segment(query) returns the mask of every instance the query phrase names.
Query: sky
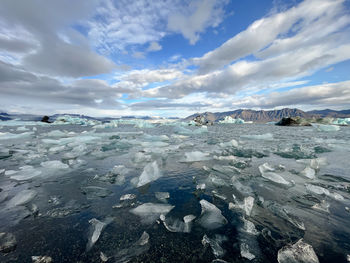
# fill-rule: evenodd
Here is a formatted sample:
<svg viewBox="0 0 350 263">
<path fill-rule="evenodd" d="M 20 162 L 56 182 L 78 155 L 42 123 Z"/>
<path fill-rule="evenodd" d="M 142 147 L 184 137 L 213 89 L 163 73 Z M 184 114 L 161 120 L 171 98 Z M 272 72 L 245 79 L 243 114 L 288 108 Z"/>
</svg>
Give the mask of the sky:
<svg viewBox="0 0 350 263">
<path fill-rule="evenodd" d="M 243 1 L 231 0 L 54 0 L 0 0 L 0 110 L 12 113 L 25 113 L 46 115 L 69 113 L 116 117 L 128 115 L 174 117 L 184 117 L 197 112 L 222 112 L 241 108 L 260 109 L 298 108 L 304 110 L 332 108 L 338 110 L 350 108 L 350 0 L 247 0 Z"/>
</svg>

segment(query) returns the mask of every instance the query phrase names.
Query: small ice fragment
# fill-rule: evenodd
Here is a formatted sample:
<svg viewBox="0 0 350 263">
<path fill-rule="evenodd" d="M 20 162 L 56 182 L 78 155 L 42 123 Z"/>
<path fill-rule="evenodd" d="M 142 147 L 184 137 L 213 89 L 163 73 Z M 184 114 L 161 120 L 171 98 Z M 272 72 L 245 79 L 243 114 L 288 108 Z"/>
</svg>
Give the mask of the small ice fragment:
<svg viewBox="0 0 350 263">
<path fill-rule="evenodd" d="M 100 258 L 102 262 L 107 262 L 108 261 L 108 257 L 102 252 L 100 252 Z"/>
<path fill-rule="evenodd" d="M 35 263 L 49 263 L 53 262 L 51 257 L 47 256 L 32 256 L 31 259 L 32 257 L 32 262 Z"/>
<path fill-rule="evenodd" d="M 197 190 L 205 190 L 206 188 L 206 186 L 203 182 L 202 184 L 198 184 L 196 187 Z"/>
<path fill-rule="evenodd" d="M 321 203 L 318 203 L 312 206 L 313 209 L 320 210 L 328 213 L 329 211 L 330 204 L 328 203 L 324 200 L 322 200 Z"/>
<path fill-rule="evenodd" d="M 127 200 L 131 200 L 136 198 L 136 195 L 134 194 L 126 194 L 120 197 L 121 202 L 122 201 Z"/>
<path fill-rule="evenodd" d="M 150 236 L 149 235 L 148 233 L 144 231 L 139 240 L 138 239 L 138 243 L 141 247 L 142 246 L 146 245 L 149 241 Z"/>
<path fill-rule="evenodd" d="M 225 250 L 221 247 L 221 245 L 223 242 L 228 240 L 226 236 L 216 234 L 214 238 L 210 238 L 205 234 L 202 239 L 202 242 L 203 246 L 210 245 L 210 246 L 215 257 L 221 257 L 225 254 Z"/>
<path fill-rule="evenodd" d="M 202 209 L 201 216 L 199 220 L 200 224 L 205 228 L 210 229 L 215 229 L 220 227 L 226 224 L 227 222 L 226 218 L 222 215 L 221 210 L 216 207 L 216 206 L 205 200 L 201 200 L 200 202 Z"/>
<path fill-rule="evenodd" d="M 156 180 L 162 176 L 162 174 L 159 169 L 158 165 L 156 161 L 155 161 L 151 163 L 150 163 L 145 166 L 143 171 L 139 178 L 137 185 L 137 187 L 140 187 L 149 183 Z"/>
<path fill-rule="evenodd" d="M 252 209 L 254 204 L 254 198 L 251 196 L 244 198 L 244 202 L 243 203 L 242 208 L 245 212 L 246 215 L 250 216 L 251 214 Z"/>
<path fill-rule="evenodd" d="M 22 190 L 22 191 L 16 194 L 13 198 L 8 201 L 7 206 L 10 207 L 18 206 L 23 205 L 29 202 L 36 196 L 37 192 L 33 190 Z"/>
<path fill-rule="evenodd" d="M 188 162 L 193 162 L 207 160 L 209 159 L 209 153 L 206 153 L 198 151 L 194 151 L 192 152 L 186 152 L 185 155 L 185 161 Z"/>
<path fill-rule="evenodd" d="M 89 251 L 97 241 L 99 239 L 100 235 L 103 230 L 112 220 L 111 218 L 107 218 L 104 222 L 102 222 L 95 218 L 92 219 L 88 221 L 91 225 L 90 230 L 90 237 L 87 244 L 86 249 L 86 251 Z"/>
<path fill-rule="evenodd" d="M 17 245 L 17 242 L 15 236 L 11 233 L 4 232 L 0 232 L 0 252 L 4 253 L 8 253 L 15 250 Z"/>
<path fill-rule="evenodd" d="M 250 234 L 257 235 L 259 233 L 256 229 L 254 223 L 250 222 L 252 221 L 247 220 L 243 217 L 244 226 L 243 229 L 244 231 Z"/>
<path fill-rule="evenodd" d="M 306 167 L 305 169 L 300 172 L 300 176 L 301 175 L 310 179 L 314 179 L 316 178 L 315 175 L 316 173 L 314 169 L 310 167 Z"/>
<path fill-rule="evenodd" d="M 238 147 L 238 142 L 236 140 L 232 139 L 231 141 L 227 142 L 223 142 L 219 144 L 219 146 L 224 148 L 227 147 Z"/>
<path fill-rule="evenodd" d="M 292 245 L 287 245 L 279 250 L 277 259 L 279 263 L 319 263 L 318 257 L 317 256 L 312 246 L 304 242 L 301 238 L 299 241 Z"/>
<path fill-rule="evenodd" d="M 193 215 L 187 215 L 183 218 L 183 222 L 177 219 L 167 218 L 162 214 L 161 216 L 160 214 L 160 219 L 161 219 L 166 229 L 171 232 L 178 232 L 189 233 L 191 230 L 192 225 L 192 221 L 197 217 Z"/>
<path fill-rule="evenodd" d="M 157 219 L 158 219 L 161 214 L 165 215 L 171 211 L 174 207 L 174 206 L 166 204 L 145 203 L 135 208 L 130 210 L 130 212 L 141 217 L 143 223 L 144 223 L 148 224 L 153 222 Z"/>
<path fill-rule="evenodd" d="M 242 257 L 247 259 L 249 260 L 253 260 L 255 257 L 256 256 L 252 254 L 249 250 L 249 246 L 247 244 L 243 243 L 240 245 L 241 255 Z"/>
</svg>

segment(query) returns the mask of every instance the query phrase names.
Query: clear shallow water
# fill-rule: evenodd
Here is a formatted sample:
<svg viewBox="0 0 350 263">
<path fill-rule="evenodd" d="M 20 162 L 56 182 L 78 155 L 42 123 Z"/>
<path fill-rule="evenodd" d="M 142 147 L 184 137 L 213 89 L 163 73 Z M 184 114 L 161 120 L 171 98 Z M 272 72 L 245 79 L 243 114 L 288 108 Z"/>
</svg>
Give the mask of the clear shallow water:
<svg viewBox="0 0 350 263">
<path fill-rule="evenodd" d="M 68 125 L 42 125 L 34 126 L 27 124 L 25 130 L 19 126 L 3 126 L 0 131 L 0 171 L 0 189 L 0 232 L 12 233 L 16 237 L 17 245 L 15 250 L 7 254 L 0 254 L 0 262 L 31 262 L 31 256 L 43 255 L 51 256 L 54 262 L 101 262 L 101 252 L 113 262 L 211 262 L 216 259 L 232 262 L 247 262 L 254 256 L 251 262 L 277 262 L 278 251 L 288 244 L 293 244 L 301 238 L 312 246 L 320 262 L 347 262 L 346 258 L 350 251 L 350 213 L 346 209 L 349 205 L 350 180 L 349 166 L 350 154 L 350 127 L 344 127 L 334 132 L 321 132 L 312 127 L 283 127 L 259 124 L 228 124 L 209 127 L 207 131 L 196 127 L 171 126 L 158 124 L 153 128 L 135 128 L 131 125 L 120 125 L 116 128 L 94 129 L 90 126 Z M 182 218 L 187 215 L 195 215 L 195 219 L 186 225 Z M 157 192 L 169 192 L 169 198 L 159 199 Z M 127 200 L 119 200 L 124 194 L 134 194 L 135 198 Z M 204 200 L 208 201 L 210 207 L 202 213 Z M 95 244 L 88 246 L 89 241 L 97 237 Z M 144 203 L 149 205 L 142 211 Z M 144 230 L 148 236 L 145 240 Z"/>
</svg>

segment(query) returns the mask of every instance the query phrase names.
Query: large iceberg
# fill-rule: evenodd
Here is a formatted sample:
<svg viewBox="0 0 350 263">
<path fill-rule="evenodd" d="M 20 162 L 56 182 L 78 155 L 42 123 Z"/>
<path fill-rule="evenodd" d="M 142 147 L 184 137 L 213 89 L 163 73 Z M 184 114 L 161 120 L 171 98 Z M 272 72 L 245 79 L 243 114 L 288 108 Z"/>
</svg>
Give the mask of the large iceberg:
<svg viewBox="0 0 350 263">
<path fill-rule="evenodd" d="M 242 124 L 246 122 L 242 119 L 238 118 L 237 119 L 233 118 L 230 116 L 225 116 L 224 120 L 219 121 L 219 123 L 223 123 L 228 124 L 228 123 L 233 124 Z"/>
<path fill-rule="evenodd" d="M 83 118 L 81 117 L 75 117 L 68 115 L 64 115 L 62 116 L 58 116 L 54 122 L 52 123 L 55 124 L 59 125 L 66 124 L 85 125 L 96 125 L 101 124 L 101 122 L 96 120 Z"/>
</svg>

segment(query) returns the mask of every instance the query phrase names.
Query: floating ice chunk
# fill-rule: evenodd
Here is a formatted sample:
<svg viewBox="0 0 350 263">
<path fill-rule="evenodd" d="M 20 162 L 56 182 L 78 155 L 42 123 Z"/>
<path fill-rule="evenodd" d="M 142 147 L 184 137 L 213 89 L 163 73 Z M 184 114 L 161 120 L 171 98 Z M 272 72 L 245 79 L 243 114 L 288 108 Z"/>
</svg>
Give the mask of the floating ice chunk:
<svg viewBox="0 0 350 263">
<path fill-rule="evenodd" d="M 29 129 L 24 126 L 21 126 L 16 129 L 18 131 L 28 131 Z"/>
<path fill-rule="evenodd" d="M 53 130 L 47 133 L 48 138 L 49 137 L 62 137 L 66 136 L 66 133 L 59 130 Z"/>
<path fill-rule="evenodd" d="M 142 221 L 147 224 L 151 223 L 158 219 L 161 214 L 165 215 L 171 211 L 174 207 L 174 206 L 166 204 L 145 203 L 135 208 L 130 210 L 130 212 L 141 217 Z"/>
<path fill-rule="evenodd" d="M 299 241 L 292 245 L 288 245 L 282 248 L 278 251 L 278 255 L 277 259 L 279 263 L 319 263 L 319 262 L 318 258 L 312 246 L 304 242 L 302 238 Z"/>
<path fill-rule="evenodd" d="M 58 170 L 63 169 L 67 169 L 70 167 L 66 164 L 62 163 L 63 162 L 56 160 L 52 160 L 54 161 L 49 161 L 43 162 L 42 161 L 41 166 L 48 169 L 53 169 Z"/>
<path fill-rule="evenodd" d="M 312 123 L 310 124 L 318 130 L 318 131 L 329 132 L 338 131 L 340 130 L 340 126 L 334 125 L 317 124 Z"/>
<path fill-rule="evenodd" d="M 33 190 L 22 190 L 22 191 L 16 194 L 13 198 L 8 201 L 7 206 L 10 207 L 18 206 L 23 205 L 31 201 L 37 194 L 37 192 Z"/>
<path fill-rule="evenodd" d="M 247 244 L 243 243 L 241 243 L 240 248 L 241 255 L 242 257 L 247 259 L 249 260 L 253 260 L 255 257 L 256 256 L 249 251 L 249 246 Z"/>
<path fill-rule="evenodd" d="M 8 253 L 15 250 L 17 245 L 17 242 L 15 236 L 11 233 L 4 232 L 0 232 L 0 252 L 4 253 Z"/>
<path fill-rule="evenodd" d="M 191 230 L 192 225 L 192 221 L 197 217 L 193 215 L 186 215 L 183 219 L 183 221 L 178 220 L 180 219 L 165 218 L 164 214 L 160 215 L 160 218 L 162 221 L 167 230 L 171 232 L 178 232 L 189 233 Z"/>
<path fill-rule="evenodd" d="M 254 205 L 254 198 L 251 196 L 244 198 L 244 202 L 243 203 L 242 208 L 245 212 L 246 215 L 250 216 Z"/>
<path fill-rule="evenodd" d="M 77 117 L 75 117 L 67 115 L 63 115 L 56 118 L 56 119 L 53 123 L 53 124 L 58 125 L 66 124 L 85 125 L 96 125 L 101 124 L 101 122 L 96 120 L 89 119 Z"/>
<path fill-rule="evenodd" d="M 209 153 L 206 153 L 198 151 L 193 151 L 195 152 L 186 152 L 185 155 L 185 161 L 188 162 L 192 162 L 208 160 L 209 158 Z"/>
<path fill-rule="evenodd" d="M 223 242 L 228 240 L 229 239 L 225 236 L 216 234 L 214 238 L 210 238 L 205 234 L 202 239 L 202 243 L 204 247 L 205 246 L 210 245 L 210 246 L 215 257 L 221 257 L 225 254 L 225 250 L 221 247 L 221 245 Z"/>
<path fill-rule="evenodd" d="M 31 258 L 33 263 L 49 263 L 53 262 L 52 258 L 48 256 L 32 256 Z"/>
<path fill-rule="evenodd" d="M 197 191 L 198 190 L 205 190 L 206 189 L 206 185 L 203 183 L 199 184 L 196 186 Z"/>
<path fill-rule="evenodd" d="M 158 166 L 157 161 L 153 161 L 155 162 L 150 163 L 145 166 L 143 171 L 138 180 L 137 187 L 140 187 L 149 183 L 156 180 L 162 176 L 162 174 Z"/>
<path fill-rule="evenodd" d="M 158 200 L 163 201 L 167 201 L 165 200 L 170 198 L 170 194 L 167 192 L 155 192 L 155 195 Z"/>
<path fill-rule="evenodd" d="M 267 134 L 255 135 L 243 135 L 239 137 L 246 139 L 259 140 L 272 140 L 274 139 L 273 134 L 269 133 L 265 133 Z"/>
<path fill-rule="evenodd" d="M 326 189 L 322 187 L 314 185 L 308 184 L 305 185 L 305 186 L 307 190 L 313 193 L 320 195 L 324 194 L 328 196 L 330 195 L 330 192 Z"/>
<path fill-rule="evenodd" d="M 226 224 L 227 222 L 226 218 L 222 215 L 221 210 L 216 207 L 216 206 L 205 200 L 201 200 L 200 203 L 202 208 L 201 215 L 200 219 L 199 220 L 200 224 L 205 228 L 210 229 L 215 229 L 220 227 Z"/>
<path fill-rule="evenodd" d="M 108 218 L 103 222 L 102 222 L 95 218 L 92 219 L 88 221 L 91 225 L 90 230 L 90 236 L 86 247 L 86 251 L 89 251 L 97 241 L 99 239 L 100 235 L 103 230 L 112 220 L 112 218 Z"/>
<path fill-rule="evenodd" d="M 273 173 L 274 169 L 271 167 L 270 167 L 268 163 L 265 163 L 259 166 L 259 170 L 262 176 L 263 177 L 267 179 L 276 183 L 286 185 L 290 185 L 290 182 L 286 181 L 282 176 L 274 172 Z"/>
<path fill-rule="evenodd" d="M 151 158 L 152 157 L 141 152 L 137 152 L 136 154 L 135 152 L 134 158 L 134 162 L 140 163 L 141 162 L 150 161 Z"/>
<path fill-rule="evenodd" d="M 316 178 L 315 174 L 316 174 L 315 170 L 310 167 L 306 167 L 305 169 L 300 172 L 300 176 L 301 175 L 310 179 L 314 179 Z"/>
<path fill-rule="evenodd" d="M 322 200 L 321 203 L 318 203 L 312 206 L 313 209 L 319 210 L 329 213 L 329 210 L 330 204 L 324 200 Z"/>
<path fill-rule="evenodd" d="M 259 233 L 256 229 L 254 223 L 250 222 L 252 221 L 247 220 L 243 217 L 244 226 L 243 229 L 244 231 L 250 234 L 257 235 Z"/>
<path fill-rule="evenodd" d="M 9 133 L 1 133 L 0 131 L 0 140 L 5 140 L 18 139 L 29 138 L 35 133 L 33 132 L 26 132 L 17 134 Z"/>
<path fill-rule="evenodd" d="M 121 202 L 122 201 L 127 200 L 131 200 L 136 198 L 136 195 L 134 194 L 126 194 L 120 197 Z"/>
<path fill-rule="evenodd" d="M 225 195 L 221 194 L 219 194 L 216 190 L 212 190 L 213 195 L 217 198 L 221 199 L 222 200 L 226 200 L 227 198 Z"/>
<path fill-rule="evenodd" d="M 227 147 L 238 147 L 238 142 L 236 140 L 232 139 L 232 140 L 228 142 L 224 142 L 219 144 L 221 148 L 222 147 L 224 148 Z"/>
<path fill-rule="evenodd" d="M 233 118 L 230 116 L 225 116 L 224 120 L 219 121 L 219 123 L 224 124 L 242 124 L 246 122 L 242 119 L 238 118 L 237 119 Z"/>
<path fill-rule="evenodd" d="M 27 165 L 28 166 L 22 166 L 19 171 L 14 171 L 9 174 L 11 174 L 10 178 L 14 180 L 20 181 L 27 180 L 34 178 L 40 175 L 41 175 L 42 172 L 36 169 L 31 166 Z M 5 174 L 6 176 L 6 173 Z"/>
</svg>

